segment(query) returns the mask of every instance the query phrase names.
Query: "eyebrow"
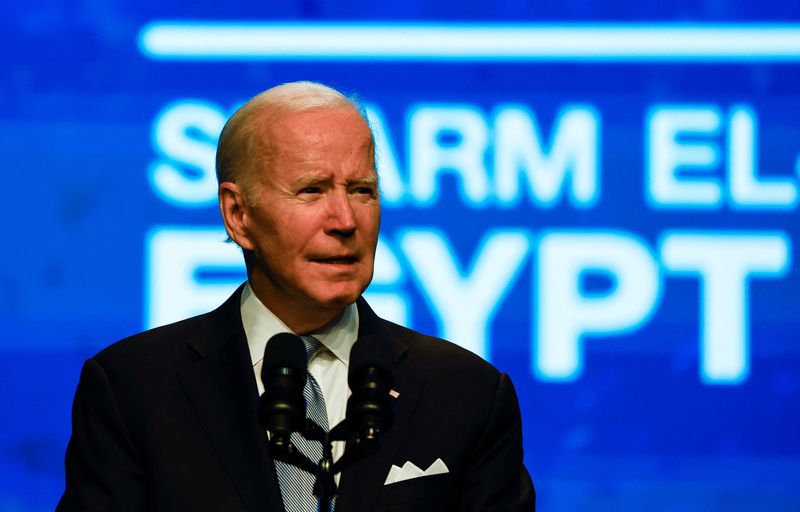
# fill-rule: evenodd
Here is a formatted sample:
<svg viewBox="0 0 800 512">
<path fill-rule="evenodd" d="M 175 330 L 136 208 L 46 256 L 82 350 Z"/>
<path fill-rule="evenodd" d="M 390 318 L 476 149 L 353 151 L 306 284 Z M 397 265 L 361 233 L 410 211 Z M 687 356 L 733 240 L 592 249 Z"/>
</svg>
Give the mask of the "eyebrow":
<svg viewBox="0 0 800 512">
<path fill-rule="evenodd" d="M 377 186 L 378 182 L 378 177 L 375 175 L 368 177 L 350 180 L 347 181 L 348 185 L 368 185 Z"/>
<path fill-rule="evenodd" d="M 314 185 L 329 181 L 329 179 L 324 177 L 316 176 L 305 176 L 300 178 L 299 178 L 293 182 L 293 185 L 298 186 L 303 186 Z"/>
<path fill-rule="evenodd" d="M 300 178 L 299 178 L 292 183 L 296 186 L 305 186 L 321 184 L 330 181 L 330 178 L 318 176 L 305 176 Z M 378 177 L 374 175 L 368 177 L 353 179 L 349 180 L 346 182 L 348 186 L 355 185 L 366 185 L 377 186 L 378 182 Z"/>
</svg>

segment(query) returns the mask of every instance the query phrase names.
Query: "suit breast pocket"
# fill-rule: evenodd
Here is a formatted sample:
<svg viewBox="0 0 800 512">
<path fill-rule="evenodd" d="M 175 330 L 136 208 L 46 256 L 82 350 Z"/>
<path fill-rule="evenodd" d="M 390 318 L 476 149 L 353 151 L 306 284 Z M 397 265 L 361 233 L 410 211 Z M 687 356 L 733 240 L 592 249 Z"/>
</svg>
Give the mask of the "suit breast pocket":
<svg viewBox="0 0 800 512">
<path fill-rule="evenodd" d="M 432 511 L 446 511 L 452 509 L 451 474 L 439 474 L 437 475 L 419 477 L 388 485 L 384 485 L 379 494 L 376 511 L 392 512 L 413 511 L 419 512 Z"/>
</svg>

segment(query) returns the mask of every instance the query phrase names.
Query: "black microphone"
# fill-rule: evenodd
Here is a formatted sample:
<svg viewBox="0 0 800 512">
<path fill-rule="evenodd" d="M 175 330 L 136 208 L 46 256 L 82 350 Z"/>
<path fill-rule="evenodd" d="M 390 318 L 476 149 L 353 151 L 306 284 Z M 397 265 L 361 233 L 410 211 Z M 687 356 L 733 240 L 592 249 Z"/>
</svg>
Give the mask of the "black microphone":
<svg viewBox="0 0 800 512">
<path fill-rule="evenodd" d="M 350 427 L 350 432 L 355 435 L 356 446 L 363 456 L 377 451 L 379 447 L 379 436 L 390 428 L 394 420 L 393 404 L 389 394 L 393 383 L 393 378 L 390 372 L 386 369 L 389 365 L 388 356 L 378 340 L 371 338 L 359 338 L 352 348 L 350 358 L 350 371 L 348 375 L 348 382 L 351 392 L 347 404 L 346 417 Z"/>
<path fill-rule="evenodd" d="M 259 423 L 271 433 L 270 444 L 277 449 L 288 449 L 290 436 L 293 431 L 302 431 L 305 425 L 305 404 L 303 392 L 307 377 L 307 362 L 304 344 L 298 336 L 288 333 L 279 333 L 272 337 L 266 345 L 261 375 L 265 391 L 260 398 L 257 413 Z"/>
</svg>

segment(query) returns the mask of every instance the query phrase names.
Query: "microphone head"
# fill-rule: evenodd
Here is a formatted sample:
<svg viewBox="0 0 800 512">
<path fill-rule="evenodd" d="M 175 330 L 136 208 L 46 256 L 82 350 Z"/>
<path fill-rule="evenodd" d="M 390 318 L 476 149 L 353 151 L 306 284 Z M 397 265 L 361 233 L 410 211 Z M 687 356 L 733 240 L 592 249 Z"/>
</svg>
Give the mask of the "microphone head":
<svg viewBox="0 0 800 512">
<path fill-rule="evenodd" d="M 262 382 L 266 372 L 270 373 L 277 368 L 283 368 L 302 369 L 304 375 L 306 371 L 307 362 L 304 344 L 301 338 L 294 334 L 284 332 L 274 335 L 268 342 L 265 349 L 264 358 L 262 368 Z"/>
<path fill-rule="evenodd" d="M 389 394 L 393 381 L 393 376 L 388 370 L 391 360 L 379 341 L 371 338 L 359 338 L 351 350 L 350 363 L 350 371 L 348 375 L 348 382 L 351 392 L 347 405 L 346 415 L 356 433 L 357 443 L 363 445 L 363 450 L 367 453 L 377 451 L 378 436 L 390 428 L 394 420 L 393 402 Z"/>
<path fill-rule="evenodd" d="M 377 339 L 370 337 L 360 337 L 354 344 L 351 350 L 350 357 L 350 365 L 351 370 L 348 375 L 348 384 L 351 390 L 359 385 L 362 371 L 371 367 L 378 368 L 382 376 L 383 383 L 388 389 L 393 383 L 393 377 L 387 368 L 391 366 L 392 361 L 388 353 Z"/>
<path fill-rule="evenodd" d="M 305 404 L 303 392 L 307 377 L 307 362 L 304 344 L 298 336 L 288 333 L 279 333 L 271 338 L 266 346 L 261 376 L 265 391 L 261 397 L 257 412 L 259 423 L 273 434 L 273 441 L 280 443 L 288 443 L 288 438 L 292 431 L 300 430 L 305 422 Z"/>
</svg>

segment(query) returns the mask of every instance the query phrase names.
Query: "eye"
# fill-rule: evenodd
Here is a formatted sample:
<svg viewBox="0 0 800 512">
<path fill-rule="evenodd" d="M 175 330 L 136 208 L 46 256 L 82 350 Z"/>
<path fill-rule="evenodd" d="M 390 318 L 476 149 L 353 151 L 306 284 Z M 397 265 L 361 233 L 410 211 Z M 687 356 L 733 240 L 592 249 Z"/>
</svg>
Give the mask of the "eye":
<svg viewBox="0 0 800 512">
<path fill-rule="evenodd" d="M 376 196 L 377 192 L 376 188 L 373 186 L 359 186 L 354 189 L 354 194 L 364 195 L 372 197 Z"/>
<path fill-rule="evenodd" d="M 299 190 L 298 194 L 318 194 L 322 192 L 321 187 L 317 186 L 308 186 Z"/>
</svg>

